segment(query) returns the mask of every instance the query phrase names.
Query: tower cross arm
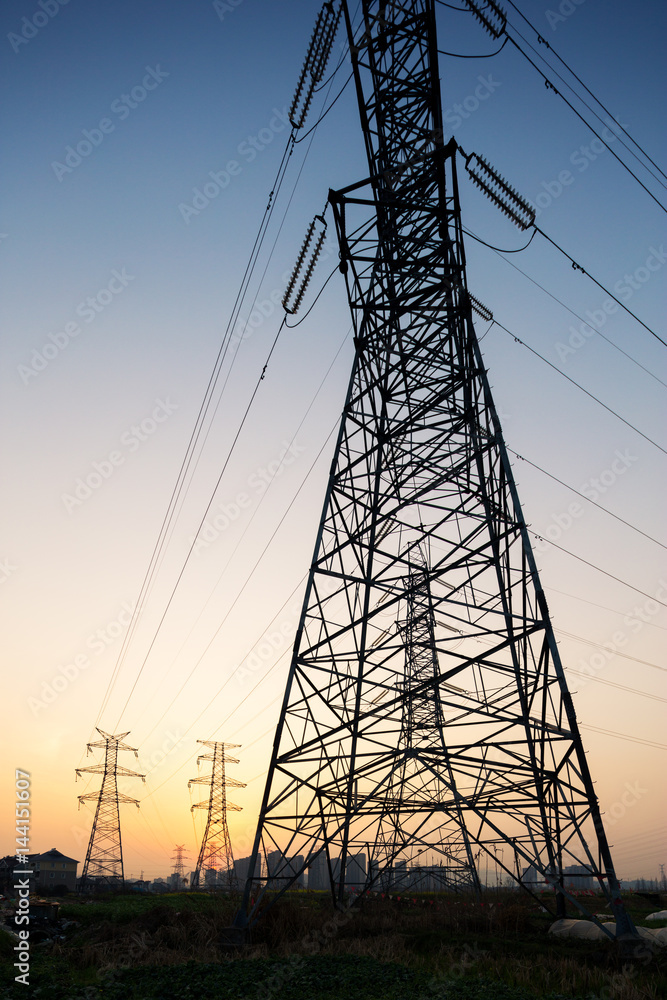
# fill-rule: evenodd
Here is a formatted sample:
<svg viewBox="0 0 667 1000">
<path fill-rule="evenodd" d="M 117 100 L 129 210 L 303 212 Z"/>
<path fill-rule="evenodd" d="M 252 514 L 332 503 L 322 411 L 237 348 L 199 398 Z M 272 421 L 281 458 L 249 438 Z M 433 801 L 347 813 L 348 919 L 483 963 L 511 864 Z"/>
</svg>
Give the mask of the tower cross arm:
<svg viewBox="0 0 667 1000">
<path fill-rule="evenodd" d="M 88 752 L 96 748 L 105 749 L 110 742 L 115 744 L 116 750 L 126 750 L 134 752 L 136 756 L 138 752 L 137 748 L 132 747 L 122 742 L 125 736 L 129 735 L 129 731 L 121 734 L 115 735 L 109 734 L 96 727 L 98 732 L 102 736 L 102 740 L 96 742 L 88 743 L 87 748 Z"/>
<path fill-rule="evenodd" d="M 215 753 L 199 755 L 197 761 L 198 766 L 201 761 L 215 761 L 229 763 L 240 763 L 239 759 L 228 756 L 223 754 L 216 757 Z"/>
<path fill-rule="evenodd" d="M 146 775 L 138 772 L 133 771 L 123 767 L 117 767 L 116 772 L 118 776 L 131 777 L 138 777 L 145 781 Z"/>
</svg>

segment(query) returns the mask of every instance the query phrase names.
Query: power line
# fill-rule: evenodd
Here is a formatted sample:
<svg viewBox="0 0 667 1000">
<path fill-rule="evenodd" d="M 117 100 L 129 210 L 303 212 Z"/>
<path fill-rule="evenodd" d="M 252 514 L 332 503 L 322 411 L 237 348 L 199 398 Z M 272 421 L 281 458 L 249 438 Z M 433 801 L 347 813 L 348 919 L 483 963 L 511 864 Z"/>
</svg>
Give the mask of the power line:
<svg viewBox="0 0 667 1000">
<path fill-rule="evenodd" d="M 516 452 L 511 448 L 507 447 L 507 450 L 514 455 L 521 461 L 525 462 L 551 479 L 623 524 L 663 549 L 667 549 L 667 545 L 654 538 L 632 524 L 585 495 L 535 463 Z"/>
<path fill-rule="evenodd" d="M 206 394 L 202 408 L 206 405 L 206 413 L 210 405 L 213 390 L 220 374 L 223 359 L 231 336 L 231 332 L 239 314 L 249 286 L 251 278 L 256 266 L 260 251 L 264 241 L 270 220 L 274 210 L 279 192 L 280 192 L 287 168 L 288 163 L 295 145 L 294 135 L 295 129 L 293 128 L 289 137 L 273 187 L 270 193 L 264 216 L 260 225 L 242 281 L 241 286 L 237 295 L 227 327 L 225 337 L 221 346 L 207 390 L 208 395 L 212 380 L 213 386 L 207 403 L 206 398 Z M 119 659 L 109 684 L 98 718 L 102 713 L 107 702 L 116 680 L 125 655 L 126 650 L 135 628 L 136 628 L 137 620 L 146 598 L 142 598 L 140 592 L 140 596 L 121 650 L 119 655 Z M 311 140 L 305 152 L 301 166 L 298 173 L 282 219 L 261 278 L 259 288 L 268 268 L 270 261 L 276 246 L 277 241 L 285 221 L 286 216 L 293 199 L 314 139 L 314 129 L 310 129 L 308 134 L 313 133 Z M 196 423 L 184 461 L 181 467 L 181 472 L 187 458 L 188 466 L 191 461 L 196 443 L 201 433 L 201 429 L 203 425 L 203 419 L 200 423 L 198 418 L 199 428 Z M 167 532 L 163 535 L 161 530 L 151 562 L 153 566 L 149 568 L 150 577 L 151 579 L 157 568 L 157 558 L 153 561 L 159 546 L 163 547 L 166 543 L 166 536 Z M 223 384 L 221 397 L 227 385 L 236 355 L 235 356 Z M 176 503 L 175 501 L 170 515 L 168 507 L 168 511 L 170 522 L 173 517 Z M 213 495 L 202 519 L 204 520 L 213 501 Z M 177 486 L 180 490 L 184 481 L 185 474 L 179 487 L 179 481 L 181 478 L 181 473 L 179 473 L 179 480 L 177 480 Z M 205 445 L 212 425 L 210 425 L 201 448 Z M 222 476 L 222 472 L 215 487 L 214 494 L 217 489 Z M 180 578 L 180 574 L 171 596 L 172 598 Z M 221 396 L 214 412 L 214 417 L 220 404 Z M 140 674 L 144 667 L 147 659 L 145 659 L 140 669 Z M 158 626 L 159 630 L 164 619 L 164 614 Z M 157 636 L 157 631 L 151 644 L 151 648 Z M 190 451 L 190 444 L 192 444 L 192 450 L 188 458 L 188 451 Z M 186 564 L 190 555 L 191 549 L 186 558 Z M 331 78 L 329 89 L 331 89 L 331 84 L 334 73 Z M 228 461 L 231 454 L 231 450 L 226 460 Z M 260 378 L 260 382 L 264 375 L 264 371 Z M 144 586 L 142 584 L 142 594 L 144 590 Z M 132 691 L 136 685 L 136 679 L 134 684 Z M 174 493 L 172 493 L 172 501 L 174 497 Z M 198 529 L 198 532 L 201 528 L 201 523 Z M 283 323 L 287 320 L 285 316 Z M 232 445 L 233 450 L 235 440 Z M 170 499 L 170 508 L 172 503 Z"/>
<path fill-rule="evenodd" d="M 606 342 L 635 365 L 667 389 L 667 384 L 655 374 L 598 329 L 594 327 L 565 303 L 519 267 L 511 260 L 504 256 L 505 252 L 486 244 L 510 266 L 561 306 L 573 316 L 585 325 L 593 329 L 596 335 Z M 467 233 L 479 242 L 484 242 L 471 233 Z"/>
<path fill-rule="evenodd" d="M 597 403 L 631 429 L 662 452 L 667 455 L 667 450 L 624 418 L 616 411 L 600 400 L 542 355 L 519 338 L 515 334 L 494 318 L 493 322 L 503 330 L 518 343 L 523 346 L 595 402 Z"/>
<path fill-rule="evenodd" d="M 604 127 L 608 127 L 607 123 L 601 117 L 574 89 L 557 70 L 554 69 L 548 62 L 518 30 L 515 26 L 511 25 L 513 29 L 522 40 L 531 50 L 536 56 L 542 60 L 555 75 L 578 99 L 584 106 Z M 663 187 L 667 187 L 663 181 L 644 163 L 641 160 L 635 151 L 631 149 L 621 136 L 616 136 L 621 145 L 625 148 L 630 155 L 634 157 L 641 166 Z M 627 168 L 626 164 L 619 157 L 619 161 Z M 553 88 L 558 95 L 562 97 L 559 91 Z M 621 129 L 620 123 L 617 123 Z M 597 131 L 595 134 L 598 135 Z"/>
<path fill-rule="evenodd" d="M 517 41 L 508 35 L 509 39 L 519 52 L 533 67 L 544 80 L 548 88 L 554 92 L 594 134 L 612 154 L 612 155 L 638 183 L 649 196 L 663 211 L 667 212 L 667 209 L 607 142 L 573 105 L 553 84 L 545 74 L 522 48 Z M 514 30 L 522 37 L 515 27 Z"/>
<path fill-rule="evenodd" d="M 295 140 L 295 143 L 299 143 L 303 141 L 313 132 L 332 109 L 345 90 L 352 78 L 353 73 L 351 72 L 339 92 L 328 107 L 323 112 L 311 128 L 298 139 Z"/>
<path fill-rule="evenodd" d="M 623 653 L 619 650 L 611 650 L 606 645 L 566 631 L 562 629 L 553 628 L 555 632 L 573 640 L 604 650 L 612 656 L 617 656 L 644 665 L 651 667 L 663 672 L 667 672 L 667 667 Z"/>
<path fill-rule="evenodd" d="M 599 608 L 624 617 L 628 617 L 629 613 L 625 611 L 619 611 L 610 607 L 596 603 L 582 597 L 558 590 L 552 587 L 548 587 L 547 589 L 554 593 L 556 593 L 570 598 L 579 602 L 588 604 L 595 607 Z M 667 628 L 664 627 L 651 622 L 642 622 L 642 624 L 648 625 L 651 627 L 659 629 L 663 631 L 667 631 Z"/>
<path fill-rule="evenodd" d="M 299 488 L 286 509 L 277 525 L 256 561 L 221 622 L 191 671 L 183 686 L 186 684 L 220 632 L 230 614 L 256 571 L 297 498 L 333 433 L 335 426 L 328 436 L 314 460 Z M 218 691 L 208 703 L 200 714 L 186 731 L 187 734 L 219 695 L 229 682 L 233 675 L 230 674 Z M 290 596 L 289 601 L 303 581 L 303 576 Z"/>
<path fill-rule="evenodd" d="M 273 479 L 262 495 L 250 519 L 229 558 L 222 570 L 197 619 L 171 664 L 169 670 L 177 659 L 213 596 L 226 570 L 269 491 L 273 483 Z M 213 636 L 185 679 L 172 701 L 156 722 L 146 738 L 147 740 L 171 708 L 182 692 L 213 642 L 219 633 L 234 605 L 231 606 L 227 614 L 216 630 Z M 349 331 L 341 342 L 337 351 L 319 385 L 306 411 L 292 437 L 290 445 L 295 441 L 298 434 L 324 385 L 349 336 Z M 326 445 L 326 440 L 316 458 L 306 474 L 299 488 L 292 501 L 293 504 L 301 489 L 309 478 L 318 459 Z M 259 558 L 261 559 L 270 545 L 270 540 Z M 280 527 L 288 512 L 288 508 L 278 526 Z M 331 437 L 331 432 L 327 440 Z M 303 581 L 304 577 L 297 586 Z"/>
<path fill-rule="evenodd" d="M 641 152 L 667 181 L 667 175 L 650 156 L 646 151 L 630 134 L 626 129 L 614 116 L 598 97 L 591 91 L 576 73 L 556 51 L 551 44 L 546 41 L 534 26 L 512 0 L 508 0 L 509 3 L 535 33 L 539 44 L 543 44 L 558 60 L 611 119 L 614 123 Z"/>
<path fill-rule="evenodd" d="M 653 741 L 635 737 L 583 723 L 579 723 L 580 727 L 597 733 L 606 735 L 611 737 L 657 749 L 667 750 L 667 745 Z"/>
<path fill-rule="evenodd" d="M 439 54 L 443 54 L 449 57 L 459 58 L 474 59 L 490 58 L 499 54 L 507 44 L 508 38 L 506 37 L 501 46 L 495 51 L 490 53 L 469 55 L 468 54 L 454 53 L 439 49 L 437 50 Z"/>
<path fill-rule="evenodd" d="M 198 526 L 196 532 L 157 626 L 152 639 L 121 712 L 119 716 L 119 722 L 123 715 L 146 665 L 159 633 L 184 574 L 199 534 L 214 501 L 216 494 L 257 394 L 285 323 L 284 318 L 274 339 L 261 372 L 231 444 L 219 475 Z"/>
<path fill-rule="evenodd" d="M 640 833 L 621 838 L 618 842 L 620 844 L 629 844 L 639 840 L 654 839 L 664 839 L 665 835 L 665 829 L 663 825 Z"/>
<path fill-rule="evenodd" d="M 599 288 L 622 308 L 654 337 L 662 344 L 667 347 L 667 341 L 664 340 L 656 333 L 633 312 L 619 299 L 593 276 L 558 244 L 535 224 L 535 231 L 538 232 L 562 254 L 570 261 L 574 270 L 577 270 L 589 277 Z"/>
<path fill-rule="evenodd" d="M 625 685 L 622 685 L 604 678 L 592 676 L 572 669 L 567 669 L 568 676 L 573 676 L 592 681 L 643 697 L 653 701 L 658 701 L 663 703 L 667 703 L 667 699 L 651 693 L 642 691 Z"/>
<path fill-rule="evenodd" d="M 661 601 L 656 598 L 610 573 L 602 568 L 567 549 L 529 529 L 529 533 L 539 540 L 544 542 L 601 573 L 628 588 L 654 601 L 662 606 L 667 608 L 667 604 Z"/>
<path fill-rule="evenodd" d="M 233 327 L 243 302 L 276 201 L 274 195 L 280 191 L 289 159 L 293 135 L 289 137 L 278 170 L 250 255 L 204 395 L 177 477 L 158 536 L 130 623 L 98 714 L 98 722 L 105 709 L 123 663 L 130 643 L 135 631 L 163 550 L 165 546 L 170 527 L 175 517 L 179 500 L 184 490 L 187 477 L 212 400 L 230 342 Z"/>
</svg>

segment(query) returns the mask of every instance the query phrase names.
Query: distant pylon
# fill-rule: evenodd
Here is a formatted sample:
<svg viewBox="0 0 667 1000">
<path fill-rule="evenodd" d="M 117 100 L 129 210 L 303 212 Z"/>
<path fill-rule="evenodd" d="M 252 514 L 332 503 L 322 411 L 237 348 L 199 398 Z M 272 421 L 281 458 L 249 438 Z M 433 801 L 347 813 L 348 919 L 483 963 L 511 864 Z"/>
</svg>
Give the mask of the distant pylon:
<svg viewBox="0 0 667 1000">
<path fill-rule="evenodd" d="M 104 882 L 109 886 L 123 887 L 124 877 L 119 808 L 120 803 L 132 803 L 139 807 L 139 801 L 129 797 L 118 791 L 117 777 L 140 777 L 144 780 L 146 776 L 117 765 L 118 750 L 132 751 L 138 757 L 138 750 L 122 742 L 128 732 L 113 736 L 97 728 L 103 740 L 87 744 L 87 754 L 98 747 L 105 750 L 104 762 L 90 767 L 76 769 L 77 780 L 82 773 L 103 773 L 102 785 L 99 791 L 87 793 L 78 797 L 79 803 L 93 800 L 97 802 L 96 810 L 80 882 L 80 890 L 84 889 L 87 881 L 94 880 Z"/>
<path fill-rule="evenodd" d="M 441 698 L 441 688 L 459 689 L 440 682 L 440 669 L 436 636 L 436 619 L 426 556 L 422 551 L 417 553 L 413 570 L 404 580 L 406 617 L 396 623 L 396 630 L 403 642 L 405 657 L 403 682 L 399 686 L 403 696 L 401 728 L 396 750 L 403 756 L 401 765 L 394 773 L 381 808 L 390 822 L 391 837 L 381 837 L 375 862 L 379 870 L 386 870 L 385 882 L 388 888 L 392 885 L 392 867 L 397 858 L 402 856 L 410 841 L 410 834 L 406 832 L 400 814 L 412 797 L 416 803 L 427 794 L 437 797 L 437 776 L 426 777 L 415 761 L 426 756 L 441 759 L 444 752 L 446 769 L 451 770 L 447 757 L 445 730 L 446 723 Z M 444 859 L 438 868 L 437 881 L 441 887 L 457 891 L 464 888 L 480 891 L 480 883 L 467 830 L 458 809 L 460 827 L 457 835 L 444 837 L 440 847 Z M 428 850 L 426 845 L 414 855 L 418 865 Z"/>
<path fill-rule="evenodd" d="M 180 888 L 185 878 L 185 860 L 188 853 L 183 845 L 176 845 L 174 849 L 176 854 L 172 856 L 172 861 L 174 862 L 173 873 L 178 876 L 178 883 Z"/>
<path fill-rule="evenodd" d="M 213 869 L 217 872 L 217 882 L 231 889 L 234 884 L 234 863 L 226 816 L 226 811 L 242 811 L 240 807 L 226 800 L 226 786 L 245 787 L 245 783 L 225 777 L 225 762 L 238 763 L 238 759 L 226 756 L 224 751 L 241 745 L 199 740 L 202 745 L 212 748 L 212 753 L 202 755 L 197 758 L 197 765 L 202 761 L 212 761 L 212 770 L 209 776 L 198 777 L 189 781 L 188 788 L 193 784 L 208 784 L 210 788 L 209 799 L 192 805 L 191 810 L 205 807 L 208 811 L 207 822 L 200 849 L 196 867 L 190 888 L 197 889 L 200 885 L 202 871 Z"/>
</svg>

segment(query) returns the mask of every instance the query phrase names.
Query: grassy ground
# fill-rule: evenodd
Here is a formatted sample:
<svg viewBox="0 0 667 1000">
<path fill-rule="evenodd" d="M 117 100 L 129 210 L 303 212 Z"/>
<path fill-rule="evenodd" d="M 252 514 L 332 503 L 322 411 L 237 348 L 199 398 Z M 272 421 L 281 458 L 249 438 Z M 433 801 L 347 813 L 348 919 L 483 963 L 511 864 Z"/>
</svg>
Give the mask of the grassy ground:
<svg viewBox="0 0 667 1000">
<path fill-rule="evenodd" d="M 254 998 L 266 1000 L 499 1000 L 667 1000 L 667 956 L 641 947 L 633 957 L 621 956 L 613 944 L 562 940 L 546 937 L 552 918 L 526 899 L 507 892 L 481 905 L 453 898 L 417 897 L 366 900 L 345 914 L 334 914 L 324 894 L 297 894 L 279 901 L 259 922 L 242 952 L 227 951 L 220 945 L 223 929 L 231 924 L 237 901 L 203 894 L 111 897 L 94 902 L 64 901 L 60 916 L 70 922 L 61 941 L 32 948 L 30 987 L 13 984 L 13 939 L 0 933 L 0 1000 L 19 997 L 59 1000 L 203 1000 Z M 633 895 L 627 902 L 637 923 L 655 906 Z M 605 909 L 600 899 L 594 912 Z"/>
</svg>

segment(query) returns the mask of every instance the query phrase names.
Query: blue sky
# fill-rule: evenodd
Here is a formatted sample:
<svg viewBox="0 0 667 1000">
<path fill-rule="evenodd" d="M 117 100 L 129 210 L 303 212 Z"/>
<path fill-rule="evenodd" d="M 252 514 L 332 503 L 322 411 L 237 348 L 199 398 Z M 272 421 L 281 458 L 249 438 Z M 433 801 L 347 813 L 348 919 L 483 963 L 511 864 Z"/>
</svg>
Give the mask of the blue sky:
<svg viewBox="0 0 667 1000">
<path fill-rule="evenodd" d="M 2 399 L 4 655 L 16 702 L 7 728 L 5 776 L 16 765 L 34 773 L 34 846 L 83 858 L 91 814 L 77 811 L 74 776 L 117 662 L 128 607 L 136 600 L 288 136 L 284 121 L 318 9 L 311 2 L 160 3 L 66 3 L 7 3 L 2 10 L 5 157 L 0 250 L 4 254 Z M 353 90 L 349 85 L 313 136 L 296 146 L 242 319 L 255 318 L 239 350 L 138 630 L 99 724 L 109 731 L 129 729 L 149 781 L 126 791 L 144 800 L 124 821 L 129 870 L 166 871 L 173 843 L 194 842 L 186 780 L 195 775 L 196 739 L 220 738 L 243 744 L 235 775 L 249 783 L 231 827 L 241 854 L 253 828 L 303 575 L 311 555 L 336 425 L 351 364 L 350 323 L 342 279 L 335 275 L 308 319 L 281 339 L 213 502 L 208 543 L 198 547 L 149 656 L 147 650 L 282 317 L 276 300 L 312 216 L 323 209 L 328 189 L 352 184 L 367 173 Z M 538 225 L 657 332 L 664 330 L 665 214 L 625 171 L 509 44 L 493 59 L 441 57 L 442 107 L 464 151 L 482 154 L 539 210 Z M 661 743 L 663 704 L 643 695 L 663 695 L 665 608 L 650 603 L 667 577 L 664 549 L 585 502 L 575 517 L 567 509 L 580 498 L 518 459 L 516 473 L 522 502 L 534 530 L 638 589 L 637 593 L 547 544 L 538 559 L 568 666 L 580 672 L 597 652 L 604 659 L 595 676 L 642 691 L 641 697 L 595 681 L 573 683 L 581 723 Z M 494 326 L 482 343 L 508 446 L 663 543 L 665 454 Z M 467 238 L 468 286 L 506 326 L 664 449 L 666 373 L 664 346 L 623 312 L 605 315 L 599 329 L 645 368 L 645 372 L 596 335 L 583 337 L 576 319 L 493 251 Z M 660 84 L 666 12 L 648 1 L 519 4 L 519 9 L 659 164 L 665 165 L 664 90 Z M 616 821 L 622 874 L 652 876 L 663 858 L 656 832 L 664 750 L 583 730 L 608 811 L 639 781 L 644 792 Z M 508 258 L 584 319 L 601 311 L 606 296 L 537 234 L 529 248 Z M 528 241 L 467 179 L 460 164 L 464 227 L 495 247 L 518 249 Z M 438 5 L 439 45 L 445 51 L 480 56 L 499 48 L 469 14 Z M 350 69 L 346 61 L 317 98 L 307 128 L 343 86 Z M 335 248 L 318 267 L 306 308 L 335 266 Z M 665 190 L 628 156 L 640 179 L 664 202 Z M 511 7 L 511 21 L 537 46 L 535 36 Z M 52 702 L 38 705 L 60 675 L 66 677 Z M 343 53 L 340 33 L 331 67 Z"/>
</svg>

